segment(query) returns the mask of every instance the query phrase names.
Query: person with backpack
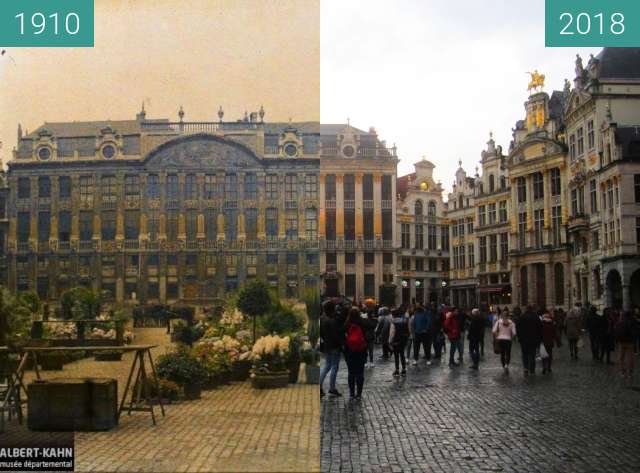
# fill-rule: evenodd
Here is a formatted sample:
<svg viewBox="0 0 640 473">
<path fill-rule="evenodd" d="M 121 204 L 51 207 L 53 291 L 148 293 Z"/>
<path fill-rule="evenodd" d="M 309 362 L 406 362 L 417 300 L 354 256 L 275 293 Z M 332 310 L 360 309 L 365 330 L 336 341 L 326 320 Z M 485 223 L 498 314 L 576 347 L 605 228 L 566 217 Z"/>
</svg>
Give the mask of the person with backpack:
<svg viewBox="0 0 640 473">
<path fill-rule="evenodd" d="M 406 366 L 405 349 L 409 335 L 409 324 L 406 316 L 402 310 L 394 310 L 392 313 L 392 323 L 391 325 L 388 343 L 392 347 L 394 356 L 395 366 L 395 370 L 392 376 L 406 376 Z M 402 366 L 402 373 L 399 372 L 400 361 Z"/>
<path fill-rule="evenodd" d="M 320 396 L 324 397 L 323 384 L 326 377 L 330 372 L 330 387 L 329 394 L 339 397 L 342 395 L 336 388 L 336 380 L 341 356 L 341 352 L 344 335 L 343 325 L 339 323 L 336 316 L 335 305 L 334 301 L 328 300 L 323 307 L 323 314 L 320 320 L 321 351 L 323 352 L 325 359 L 320 375 Z"/>
<path fill-rule="evenodd" d="M 455 312 L 447 312 L 444 324 L 444 330 L 446 333 L 450 343 L 449 363 L 449 367 L 452 368 L 459 365 L 454 360 L 456 351 L 459 351 L 460 339 L 461 335 L 459 318 Z"/>
<path fill-rule="evenodd" d="M 431 342 L 430 333 L 432 320 L 431 311 L 427 312 L 421 304 L 417 304 L 414 315 L 414 360 L 413 365 L 416 365 L 419 358 L 420 348 L 423 345 L 426 361 L 427 359 L 427 365 L 431 365 Z"/>
<path fill-rule="evenodd" d="M 493 327 L 492 332 L 498 345 L 503 369 L 505 373 L 509 373 L 509 368 L 511 356 L 512 341 L 516 335 L 516 324 L 510 320 L 509 311 L 505 307 L 499 319 L 497 319 Z"/>
<path fill-rule="evenodd" d="M 362 394 L 364 382 L 364 370 L 367 357 L 367 342 L 365 337 L 365 333 L 369 324 L 369 320 L 361 317 L 359 310 L 354 308 L 349 313 L 345 323 L 345 338 L 344 353 L 348 371 L 348 383 L 351 400 L 360 400 Z"/>
</svg>

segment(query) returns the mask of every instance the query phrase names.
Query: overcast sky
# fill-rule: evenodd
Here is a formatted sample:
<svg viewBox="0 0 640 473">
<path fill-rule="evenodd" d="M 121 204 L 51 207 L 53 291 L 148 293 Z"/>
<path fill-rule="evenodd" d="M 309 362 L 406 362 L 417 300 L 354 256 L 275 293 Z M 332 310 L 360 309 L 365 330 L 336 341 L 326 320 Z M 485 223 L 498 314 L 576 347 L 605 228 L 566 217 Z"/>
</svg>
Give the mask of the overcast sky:
<svg viewBox="0 0 640 473">
<path fill-rule="evenodd" d="M 580 53 L 587 62 L 590 53 L 597 53 L 598 49 L 544 48 L 544 1 L 502 0 L 370 0 L 366 2 L 338 0 L 321 0 L 321 120 L 326 123 L 345 122 L 349 116 L 352 125 L 365 129 L 374 125 L 381 138 L 397 145 L 400 159 L 398 175 L 414 171 L 412 164 L 424 155 L 436 165 L 434 177 L 450 190 L 459 158 L 467 171 L 473 173 L 492 130 L 497 143 L 507 150 L 515 121 L 523 118 L 529 76 L 524 73 L 536 69 L 547 76 L 545 90 L 562 89 L 565 77 L 573 81 L 575 54 Z"/>
</svg>

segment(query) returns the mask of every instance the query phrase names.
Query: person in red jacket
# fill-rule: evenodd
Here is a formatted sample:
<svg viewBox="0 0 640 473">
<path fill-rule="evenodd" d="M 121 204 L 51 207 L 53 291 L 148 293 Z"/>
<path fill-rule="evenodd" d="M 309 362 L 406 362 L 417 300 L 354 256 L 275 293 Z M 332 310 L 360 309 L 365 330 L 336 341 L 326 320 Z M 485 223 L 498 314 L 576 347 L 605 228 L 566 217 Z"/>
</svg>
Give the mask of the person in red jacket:
<svg viewBox="0 0 640 473">
<path fill-rule="evenodd" d="M 455 312 L 447 312 L 444 324 L 444 329 L 450 342 L 450 348 L 449 367 L 453 367 L 459 365 L 454 360 L 455 351 L 460 351 L 459 346 L 461 342 L 460 339 L 461 335 L 459 318 Z"/>
<path fill-rule="evenodd" d="M 556 336 L 556 325 L 554 319 L 549 311 L 544 311 L 542 319 L 542 342 L 546 351 L 547 356 L 542 358 L 543 370 L 543 374 L 551 373 L 551 368 L 553 353 L 553 349 Z"/>
</svg>

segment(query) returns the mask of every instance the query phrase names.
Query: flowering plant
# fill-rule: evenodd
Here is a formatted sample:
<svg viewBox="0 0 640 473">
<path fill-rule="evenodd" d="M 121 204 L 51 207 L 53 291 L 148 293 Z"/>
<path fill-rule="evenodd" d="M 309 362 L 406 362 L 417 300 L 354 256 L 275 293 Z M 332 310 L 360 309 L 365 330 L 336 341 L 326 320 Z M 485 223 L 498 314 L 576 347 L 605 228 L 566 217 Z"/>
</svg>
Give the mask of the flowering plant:
<svg viewBox="0 0 640 473">
<path fill-rule="evenodd" d="M 49 334 L 51 338 L 58 339 L 73 339 L 77 338 L 77 328 L 75 323 L 70 322 L 68 323 L 62 323 L 50 324 L 49 329 Z"/>
<path fill-rule="evenodd" d="M 251 352 L 251 357 L 254 367 L 254 373 L 257 371 L 283 371 L 286 367 L 286 363 L 289 351 L 290 337 L 282 337 L 275 335 L 269 335 L 259 338 L 255 343 Z"/>
</svg>

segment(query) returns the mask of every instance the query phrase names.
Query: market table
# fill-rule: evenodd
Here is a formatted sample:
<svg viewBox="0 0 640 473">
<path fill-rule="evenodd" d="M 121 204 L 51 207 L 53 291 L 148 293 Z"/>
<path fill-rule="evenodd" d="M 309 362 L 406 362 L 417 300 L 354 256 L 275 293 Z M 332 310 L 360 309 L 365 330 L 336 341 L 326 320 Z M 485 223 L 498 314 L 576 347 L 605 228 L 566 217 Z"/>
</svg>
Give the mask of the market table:
<svg viewBox="0 0 640 473">
<path fill-rule="evenodd" d="M 130 416 L 132 411 L 151 412 L 153 425 L 156 425 L 155 413 L 149 390 L 149 374 L 145 365 L 145 355 L 147 356 L 150 366 L 151 381 L 157 386 L 158 380 L 151 352 L 157 345 L 126 345 L 124 346 L 110 346 L 98 347 L 94 346 L 52 347 L 23 347 L 21 360 L 14 377 L 13 382 L 9 387 L 9 391 L 22 388 L 26 392 L 23 382 L 24 371 L 28 358 L 32 357 L 37 380 L 41 379 L 37 359 L 39 353 L 47 352 L 110 351 L 135 352 L 135 354 L 125 387 L 118 411 L 118 420 L 125 408 Z M 164 407 L 160 396 L 158 396 L 158 402 L 163 418 L 165 415 Z M 131 390 L 129 404 L 125 406 L 129 390 Z M 7 396 L 2 407 L 4 408 L 9 396 Z M 131 383 L 135 372 L 135 382 Z"/>
</svg>

